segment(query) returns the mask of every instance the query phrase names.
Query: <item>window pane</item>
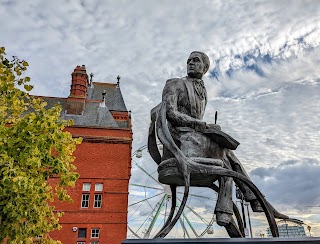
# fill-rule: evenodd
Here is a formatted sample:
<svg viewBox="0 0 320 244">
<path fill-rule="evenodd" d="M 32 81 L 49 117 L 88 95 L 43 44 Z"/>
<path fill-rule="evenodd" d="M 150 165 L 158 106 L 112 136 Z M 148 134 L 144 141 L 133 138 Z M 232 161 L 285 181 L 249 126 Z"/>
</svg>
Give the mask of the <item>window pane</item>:
<svg viewBox="0 0 320 244">
<path fill-rule="evenodd" d="M 86 228 L 79 228 L 78 234 L 78 238 L 86 238 Z"/>
<path fill-rule="evenodd" d="M 103 189 L 103 184 L 101 183 L 96 183 L 95 186 L 95 191 L 102 191 Z"/>
<path fill-rule="evenodd" d="M 101 208 L 102 202 L 102 194 L 95 194 L 94 197 L 94 208 Z"/>
<path fill-rule="evenodd" d="M 99 238 L 99 235 L 100 229 L 92 229 L 91 232 L 91 238 Z"/>
<path fill-rule="evenodd" d="M 87 194 L 82 194 L 82 198 L 81 205 L 82 208 L 88 208 L 89 206 L 89 196 L 91 195 Z"/>
<path fill-rule="evenodd" d="M 90 244 L 99 244 L 99 241 L 91 241 Z"/>
<path fill-rule="evenodd" d="M 89 183 L 83 183 L 83 187 L 82 190 L 85 191 L 90 191 L 91 184 Z"/>
<path fill-rule="evenodd" d="M 87 244 L 84 242 L 77 242 L 77 244 Z"/>
</svg>

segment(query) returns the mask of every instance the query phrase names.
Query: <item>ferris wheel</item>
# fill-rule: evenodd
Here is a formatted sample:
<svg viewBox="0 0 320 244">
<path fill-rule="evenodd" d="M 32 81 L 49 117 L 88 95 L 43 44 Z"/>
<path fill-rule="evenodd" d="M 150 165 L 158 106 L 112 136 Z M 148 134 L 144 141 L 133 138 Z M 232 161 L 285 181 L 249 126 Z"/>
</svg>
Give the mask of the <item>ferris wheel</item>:
<svg viewBox="0 0 320 244">
<path fill-rule="evenodd" d="M 152 238 L 161 228 L 169 215 L 171 203 L 171 192 L 169 186 L 161 184 L 158 179 L 157 165 L 150 156 L 146 146 L 142 146 L 132 154 L 132 164 L 131 179 L 129 185 L 128 225 L 127 238 Z M 214 208 L 217 197 L 215 192 L 210 189 L 198 188 L 194 187 L 190 189 L 189 199 L 183 213 L 174 228 L 167 237 L 170 238 L 190 238 L 211 237 L 214 233 L 213 226 L 215 222 L 214 213 Z M 183 196 L 184 187 L 178 187 L 177 196 L 177 206 L 178 208 Z M 161 146 L 159 148 L 161 152 Z"/>
</svg>

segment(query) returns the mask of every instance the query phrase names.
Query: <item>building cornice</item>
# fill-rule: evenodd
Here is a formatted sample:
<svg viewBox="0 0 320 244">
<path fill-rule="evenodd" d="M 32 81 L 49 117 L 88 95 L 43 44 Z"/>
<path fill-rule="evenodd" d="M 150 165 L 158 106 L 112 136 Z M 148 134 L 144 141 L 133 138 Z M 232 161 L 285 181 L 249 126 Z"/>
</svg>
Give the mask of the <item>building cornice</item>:
<svg viewBox="0 0 320 244">
<path fill-rule="evenodd" d="M 77 138 L 81 137 L 82 138 L 84 142 L 99 143 L 112 143 L 117 144 L 121 143 L 128 144 L 132 143 L 132 139 L 122 138 L 117 137 L 99 136 L 89 136 L 77 135 L 73 134 L 72 136 L 73 138 Z"/>
</svg>

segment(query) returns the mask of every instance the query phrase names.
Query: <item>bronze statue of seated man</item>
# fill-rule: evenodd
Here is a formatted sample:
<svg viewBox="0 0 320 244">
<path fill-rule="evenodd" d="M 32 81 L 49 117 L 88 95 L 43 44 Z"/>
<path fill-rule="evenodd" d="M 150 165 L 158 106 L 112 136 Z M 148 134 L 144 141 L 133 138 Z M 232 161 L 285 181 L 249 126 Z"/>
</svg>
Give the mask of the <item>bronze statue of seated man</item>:
<svg viewBox="0 0 320 244">
<path fill-rule="evenodd" d="M 162 96 L 162 102 L 165 106 L 166 112 L 167 125 L 173 141 L 186 157 L 202 163 L 203 164 L 219 166 L 236 172 L 249 179 L 249 177 L 243 168 L 240 162 L 234 154 L 232 150 L 236 149 L 238 142 L 226 134 L 222 132 L 220 126 L 216 124 L 208 124 L 202 120 L 207 102 L 207 93 L 201 77 L 208 71 L 210 63 L 208 56 L 201 52 L 195 52 L 191 53 L 187 61 L 187 77 L 170 79 L 166 83 Z M 208 178 L 204 178 L 201 173 L 191 176 L 191 185 L 204 186 L 210 186 L 217 178 L 219 181 L 219 189 L 218 198 L 215 209 L 217 223 L 222 226 L 225 226 L 228 232 L 231 237 L 240 237 L 237 231 L 232 217 L 233 213 L 232 190 L 233 178 L 224 176 L 216 178 L 217 177 L 210 178 L 208 173 Z M 251 207 L 254 212 L 264 212 L 254 193 L 244 184 L 236 179 L 235 182 L 242 192 L 247 202 L 250 202 Z M 173 155 L 171 148 L 164 147 L 163 153 L 158 171 L 170 167 L 170 164 L 174 163 L 175 155 Z M 171 179 L 159 173 L 159 180 L 163 183 L 181 185 L 178 178 Z M 288 217 L 278 212 L 270 205 L 272 209 L 274 217 L 283 219 Z"/>
</svg>

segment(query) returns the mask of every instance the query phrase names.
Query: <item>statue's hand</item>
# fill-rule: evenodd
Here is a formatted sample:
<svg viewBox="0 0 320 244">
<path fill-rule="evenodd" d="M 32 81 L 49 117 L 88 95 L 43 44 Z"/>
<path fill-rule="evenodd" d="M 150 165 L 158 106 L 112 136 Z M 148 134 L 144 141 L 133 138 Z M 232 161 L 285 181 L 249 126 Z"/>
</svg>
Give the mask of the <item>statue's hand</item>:
<svg viewBox="0 0 320 244">
<path fill-rule="evenodd" d="M 203 132 L 206 128 L 206 122 L 201 121 L 197 121 L 196 123 L 195 121 L 194 128 L 195 130 L 199 132 Z"/>
<path fill-rule="evenodd" d="M 221 130 L 221 127 L 217 124 L 207 124 L 206 127 L 207 130 L 214 130 L 212 131 L 217 130 Z"/>
</svg>

